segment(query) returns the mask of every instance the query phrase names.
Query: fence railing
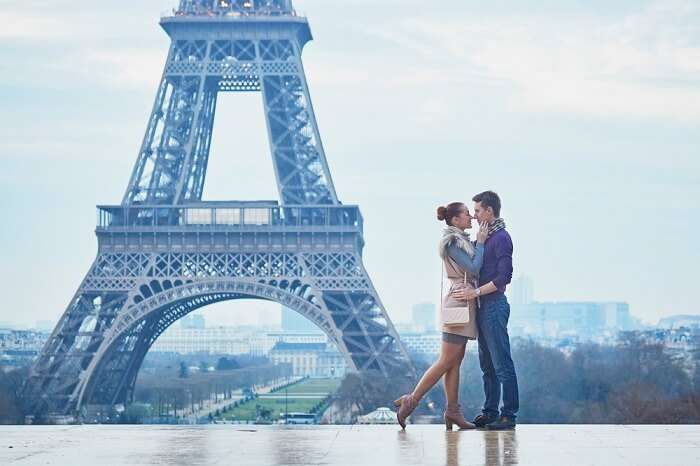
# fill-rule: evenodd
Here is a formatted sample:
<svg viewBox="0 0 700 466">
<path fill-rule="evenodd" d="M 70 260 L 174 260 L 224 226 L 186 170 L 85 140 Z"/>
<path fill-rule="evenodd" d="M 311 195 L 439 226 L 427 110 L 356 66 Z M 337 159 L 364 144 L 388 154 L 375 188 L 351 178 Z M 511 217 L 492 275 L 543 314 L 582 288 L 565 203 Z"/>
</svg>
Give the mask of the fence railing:
<svg viewBox="0 0 700 466">
<path fill-rule="evenodd" d="M 203 203 L 174 206 L 98 206 L 97 228 L 103 230 L 112 228 L 165 227 L 209 228 L 213 227 L 234 228 L 270 226 L 289 227 L 344 227 L 362 231 L 363 221 L 358 206 L 332 205 L 306 206 L 226 203 L 213 204 Z"/>
</svg>

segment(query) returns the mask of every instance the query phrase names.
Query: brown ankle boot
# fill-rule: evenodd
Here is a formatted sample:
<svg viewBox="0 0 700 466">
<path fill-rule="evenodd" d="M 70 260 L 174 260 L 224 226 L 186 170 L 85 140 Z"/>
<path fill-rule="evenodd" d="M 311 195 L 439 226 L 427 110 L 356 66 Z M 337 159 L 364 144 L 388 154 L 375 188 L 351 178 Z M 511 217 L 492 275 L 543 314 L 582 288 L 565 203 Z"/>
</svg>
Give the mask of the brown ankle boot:
<svg viewBox="0 0 700 466">
<path fill-rule="evenodd" d="M 398 422 L 405 431 L 406 425 L 406 420 L 415 409 L 418 405 L 419 401 L 411 394 L 405 394 L 398 399 L 394 401 L 394 405 L 399 408 L 397 411 L 397 418 Z"/>
<path fill-rule="evenodd" d="M 467 421 L 464 417 L 460 405 L 454 406 L 448 405 L 445 411 L 443 416 L 447 430 L 451 431 L 453 427 L 453 424 L 456 424 L 460 430 L 470 429 L 474 429 L 477 427 L 472 423 Z"/>
</svg>

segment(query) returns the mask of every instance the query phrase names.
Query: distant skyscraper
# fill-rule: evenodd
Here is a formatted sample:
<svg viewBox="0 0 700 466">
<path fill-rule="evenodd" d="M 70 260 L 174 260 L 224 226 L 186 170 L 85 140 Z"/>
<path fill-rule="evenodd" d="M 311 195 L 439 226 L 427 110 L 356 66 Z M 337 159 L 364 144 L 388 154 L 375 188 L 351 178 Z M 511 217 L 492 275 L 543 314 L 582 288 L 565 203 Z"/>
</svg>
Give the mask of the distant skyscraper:
<svg viewBox="0 0 700 466">
<path fill-rule="evenodd" d="M 624 302 L 613 302 L 605 304 L 606 316 L 606 323 L 607 327 L 619 330 L 632 330 L 634 325 L 629 310 L 629 304 Z"/>
<path fill-rule="evenodd" d="M 628 303 L 622 302 L 533 302 L 529 304 L 512 305 L 509 326 L 512 335 L 521 336 L 556 338 L 567 336 L 576 336 L 584 339 L 598 337 L 606 331 L 614 331 L 627 330 L 634 327 L 634 319 L 630 316 Z"/>
<path fill-rule="evenodd" d="M 534 285 L 532 279 L 524 275 L 520 275 L 512 281 L 510 288 L 510 300 L 512 305 L 527 305 L 532 303 L 534 299 Z"/>
<path fill-rule="evenodd" d="M 412 310 L 412 317 L 414 330 L 421 332 L 435 332 L 436 307 L 434 303 L 421 303 L 413 305 Z"/>
<path fill-rule="evenodd" d="M 281 323 L 283 332 L 304 333 L 310 333 L 314 334 L 322 332 L 315 324 L 294 310 L 284 307 L 282 307 Z"/>
</svg>

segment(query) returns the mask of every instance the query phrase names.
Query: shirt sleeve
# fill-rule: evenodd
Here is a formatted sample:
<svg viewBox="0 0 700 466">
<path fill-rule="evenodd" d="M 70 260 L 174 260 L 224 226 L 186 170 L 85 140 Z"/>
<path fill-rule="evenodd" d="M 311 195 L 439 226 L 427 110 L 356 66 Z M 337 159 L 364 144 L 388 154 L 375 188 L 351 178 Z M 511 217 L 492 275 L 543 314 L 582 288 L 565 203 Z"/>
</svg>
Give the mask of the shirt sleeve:
<svg viewBox="0 0 700 466">
<path fill-rule="evenodd" d="M 478 274 L 483 264 L 484 250 L 484 244 L 477 244 L 475 247 L 475 256 L 472 258 L 462 249 L 454 245 L 449 245 L 447 250 L 449 257 L 453 259 L 461 268 L 473 274 Z"/>
<path fill-rule="evenodd" d="M 493 281 L 497 288 L 504 288 L 506 285 L 511 283 L 513 271 L 512 259 L 513 249 L 512 241 L 508 235 L 495 245 L 496 263 L 496 276 Z"/>
</svg>

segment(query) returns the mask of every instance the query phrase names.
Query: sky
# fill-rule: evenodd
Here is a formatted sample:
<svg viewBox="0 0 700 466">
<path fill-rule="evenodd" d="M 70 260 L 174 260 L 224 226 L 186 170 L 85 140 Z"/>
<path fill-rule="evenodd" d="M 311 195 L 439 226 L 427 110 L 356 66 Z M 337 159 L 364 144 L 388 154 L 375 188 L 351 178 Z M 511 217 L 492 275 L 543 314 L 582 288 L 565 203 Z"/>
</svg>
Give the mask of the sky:
<svg viewBox="0 0 700 466">
<path fill-rule="evenodd" d="M 336 189 L 344 204 L 359 204 L 365 219 L 364 263 L 393 321 L 408 321 L 412 304 L 439 299 L 440 263 L 435 249 L 443 227 L 435 218 L 436 207 L 452 201 L 469 201 L 474 194 L 490 188 L 502 195 L 504 218 L 513 238 L 515 274 L 531 277 L 538 301 L 627 301 L 633 314 L 649 324 L 672 314 L 698 314 L 696 266 L 700 259 L 696 236 L 700 221 L 700 3 L 695 0 L 564 0 L 510 1 L 295 0 L 296 10 L 309 18 L 314 36 L 302 55 L 315 111 Z M 95 205 L 120 203 L 142 139 L 170 42 L 158 26 L 159 15 L 175 6 L 176 1 L 98 2 L 83 0 L 1 0 L 0 5 L 0 204 L 4 220 L 0 233 L 0 291 L 3 295 L 0 322 L 24 325 L 60 317 L 96 255 Z M 277 199 L 259 94 L 225 94 L 220 98 L 204 199 Z M 266 323 L 278 318 L 277 306 L 248 302 L 220 304 L 204 312 L 215 323 Z"/>
</svg>

